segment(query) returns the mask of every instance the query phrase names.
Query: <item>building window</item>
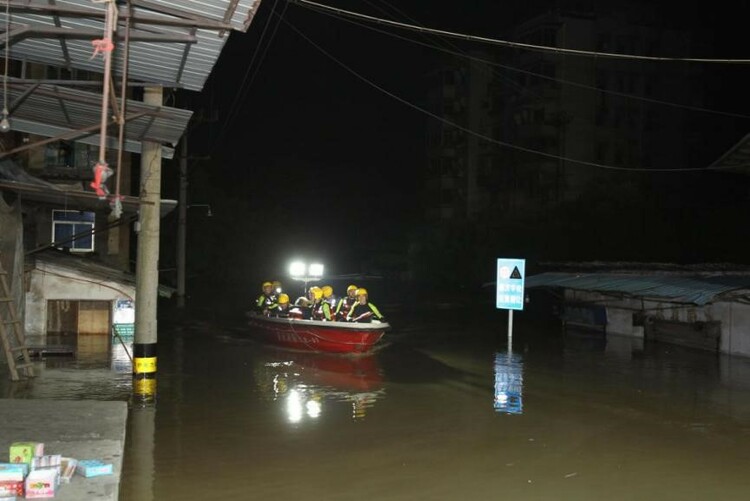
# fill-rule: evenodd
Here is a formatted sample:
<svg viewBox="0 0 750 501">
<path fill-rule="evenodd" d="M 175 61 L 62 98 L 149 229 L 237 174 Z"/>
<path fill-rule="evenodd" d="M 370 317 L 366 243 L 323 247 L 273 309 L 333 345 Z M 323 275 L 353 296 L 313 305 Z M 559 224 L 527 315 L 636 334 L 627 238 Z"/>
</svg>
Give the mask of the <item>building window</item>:
<svg viewBox="0 0 750 501">
<path fill-rule="evenodd" d="M 94 228 L 95 214 L 92 212 L 65 210 L 52 210 L 52 237 L 53 245 L 58 248 L 67 248 L 75 252 L 92 252 L 94 249 L 94 238 L 93 234 Z"/>
</svg>

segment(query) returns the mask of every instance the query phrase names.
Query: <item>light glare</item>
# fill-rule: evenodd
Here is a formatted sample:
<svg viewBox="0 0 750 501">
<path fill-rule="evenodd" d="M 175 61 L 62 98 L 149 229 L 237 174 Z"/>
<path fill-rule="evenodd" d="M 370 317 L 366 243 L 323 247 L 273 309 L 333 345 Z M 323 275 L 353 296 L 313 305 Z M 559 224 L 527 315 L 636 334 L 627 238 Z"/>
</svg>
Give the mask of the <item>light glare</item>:
<svg viewBox="0 0 750 501">
<path fill-rule="evenodd" d="M 310 276 L 315 277 L 321 277 L 323 276 L 324 264 L 314 263 L 309 266 L 309 272 Z"/>
<path fill-rule="evenodd" d="M 289 270 L 291 277 L 300 277 L 305 275 L 306 268 L 305 263 L 298 261 L 291 263 Z"/>
</svg>

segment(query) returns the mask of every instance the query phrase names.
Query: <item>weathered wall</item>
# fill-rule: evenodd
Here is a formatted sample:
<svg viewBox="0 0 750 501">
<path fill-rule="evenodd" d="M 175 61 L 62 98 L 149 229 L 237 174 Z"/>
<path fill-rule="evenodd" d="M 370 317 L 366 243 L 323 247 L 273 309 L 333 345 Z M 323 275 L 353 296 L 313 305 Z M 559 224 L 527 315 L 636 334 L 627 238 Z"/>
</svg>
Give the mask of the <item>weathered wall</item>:
<svg viewBox="0 0 750 501">
<path fill-rule="evenodd" d="M 118 299 L 135 298 L 135 288 L 115 281 L 88 277 L 77 271 L 43 262 L 38 262 L 30 274 L 30 282 L 29 289 L 26 295 L 26 330 L 28 335 L 45 337 L 47 322 L 47 301 L 53 299 L 64 300 L 104 300 L 113 302 Z"/>
<path fill-rule="evenodd" d="M 678 305 L 673 303 L 653 301 L 642 301 L 638 299 L 614 299 L 599 293 L 566 290 L 564 294 L 565 300 L 571 302 L 595 302 L 599 304 L 606 304 L 608 319 L 607 332 L 610 333 L 639 338 L 643 338 L 643 328 L 633 324 L 634 314 L 643 311 L 645 315 L 659 319 L 690 323 L 694 322 L 715 321 L 721 322 L 721 337 L 720 352 L 733 355 L 750 356 L 750 305 L 734 302 L 719 302 L 705 306 L 687 305 Z"/>
</svg>

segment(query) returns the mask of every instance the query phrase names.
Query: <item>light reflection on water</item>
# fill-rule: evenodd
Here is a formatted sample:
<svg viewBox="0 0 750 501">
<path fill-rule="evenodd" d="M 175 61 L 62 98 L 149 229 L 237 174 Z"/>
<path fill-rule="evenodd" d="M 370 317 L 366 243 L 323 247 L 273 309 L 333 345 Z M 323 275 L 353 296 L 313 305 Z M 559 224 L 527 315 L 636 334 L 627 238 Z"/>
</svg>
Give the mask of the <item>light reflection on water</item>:
<svg viewBox="0 0 750 501">
<path fill-rule="evenodd" d="M 341 356 L 280 350 L 264 347 L 258 349 L 258 355 L 255 360 L 255 380 L 262 398 L 283 402 L 289 423 L 299 423 L 320 418 L 323 412 L 334 406 L 342 403 L 350 407 L 352 419 L 364 419 L 369 409 L 375 405 L 376 401 L 385 397 L 385 392 L 382 372 L 375 355 L 363 356 Z"/>
<path fill-rule="evenodd" d="M 746 475 L 750 445 L 750 361 L 609 336 L 561 335 L 559 330 L 518 321 L 513 350 L 509 357 L 501 324 L 425 328 L 418 318 L 401 333 L 393 332 L 392 345 L 368 357 L 333 357 L 272 349 L 251 343 L 242 330 L 220 331 L 209 325 L 160 332 L 157 406 L 148 409 L 131 408 L 121 491 L 121 500 L 204 499 L 362 499 L 395 500 L 430 499 L 496 499 L 499 493 L 520 499 L 598 500 L 603 499 L 745 499 L 750 485 Z M 124 352 L 110 345 L 114 359 L 103 366 L 99 354 L 63 367 L 48 361 L 40 377 L 30 383 L 27 398 L 129 398 L 130 367 Z"/>
<path fill-rule="evenodd" d="M 502 353 L 498 352 L 495 357 L 495 380 L 494 407 L 496 411 L 511 414 L 523 414 L 523 365 L 522 356 L 511 352 L 506 351 Z"/>
</svg>

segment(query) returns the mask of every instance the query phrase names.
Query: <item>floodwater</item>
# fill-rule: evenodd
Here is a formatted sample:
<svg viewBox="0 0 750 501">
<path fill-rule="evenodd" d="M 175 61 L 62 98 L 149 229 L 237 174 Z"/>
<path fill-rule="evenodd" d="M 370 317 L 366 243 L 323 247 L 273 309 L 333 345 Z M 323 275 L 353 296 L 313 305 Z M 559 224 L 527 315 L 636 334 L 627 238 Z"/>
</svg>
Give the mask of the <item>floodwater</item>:
<svg viewBox="0 0 750 501">
<path fill-rule="evenodd" d="M 293 499 L 318 500 L 452 500 L 479 499 L 562 500 L 665 500 L 748 499 L 750 485 L 750 360 L 717 356 L 666 345 L 644 345 L 636 340 L 598 334 L 562 333 L 556 324 L 532 322 L 516 314 L 512 353 L 508 352 L 505 316 L 500 312 L 468 327 L 436 318 L 392 318 L 394 329 L 386 346 L 367 357 L 323 356 L 263 347 L 251 341 L 242 328 L 202 324 L 167 329 L 160 333 L 157 403 L 150 407 L 131 406 L 121 489 L 122 500 Z M 91 345 L 76 362 L 48 359 L 39 378 L 28 383 L 0 386 L 5 397 L 128 399 L 130 395 L 130 365 L 123 347 L 118 344 L 103 359 Z"/>
</svg>

